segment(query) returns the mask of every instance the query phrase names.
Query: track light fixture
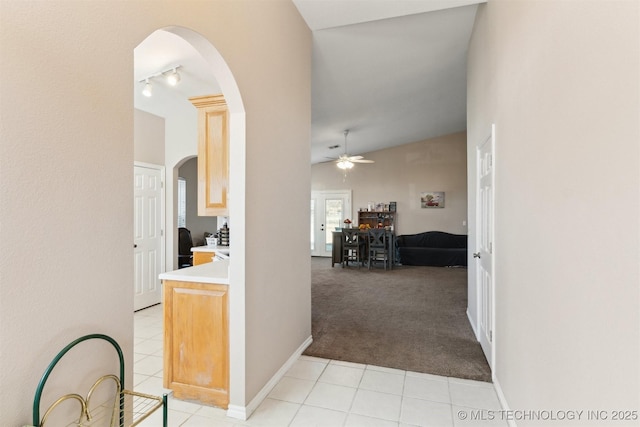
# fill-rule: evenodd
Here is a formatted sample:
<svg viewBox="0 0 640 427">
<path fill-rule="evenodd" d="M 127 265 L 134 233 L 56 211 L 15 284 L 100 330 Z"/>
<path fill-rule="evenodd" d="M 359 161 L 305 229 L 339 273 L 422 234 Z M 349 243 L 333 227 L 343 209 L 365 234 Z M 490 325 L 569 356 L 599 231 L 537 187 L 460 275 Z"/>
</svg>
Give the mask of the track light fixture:
<svg viewBox="0 0 640 427">
<path fill-rule="evenodd" d="M 152 86 L 148 79 L 145 79 L 145 84 L 143 89 L 142 94 L 147 97 L 151 97 L 152 95 Z"/>
<path fill-rule="evenodd" d="M 178 73 L 178 69 L 182 68 L 181 64 L 173 67 L 163 70 L 148 76 L 138 81 L 141 83 L 144 83 L 142 94 L 147 97 L 151 97 L 153 89 L 150 80 L 159 77 L 165 78 L 167 83 L 171 86 L 176 86 L 180 82 L 181 78 L 180 74 Z"/>
<path fill-rule="evenodd" d="M 168 84 L 172 86 L 176 86 L 180 80 L 181 76 L 180 75 L 177 71 L 177 68 L 178 67 L 174 68 L 172 72 L 168 73 L 166 79 Z"/>
</svg>

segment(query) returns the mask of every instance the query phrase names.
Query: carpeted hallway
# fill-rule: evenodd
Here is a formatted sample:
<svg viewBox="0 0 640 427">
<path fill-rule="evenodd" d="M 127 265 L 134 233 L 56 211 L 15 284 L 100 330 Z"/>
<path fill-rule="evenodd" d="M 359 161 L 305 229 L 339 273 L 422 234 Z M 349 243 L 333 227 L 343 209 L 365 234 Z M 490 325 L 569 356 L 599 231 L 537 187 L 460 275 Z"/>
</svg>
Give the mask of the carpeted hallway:
<svg viewBox="0 0 640 427">
<path fill-rule="evenodd" d="M 466 315 L 467 297 L 467 268 L 400 266 L 391 270 L 336 266 L 332 269 L 330 258 L 313 257 L 311 261 L 312 293 L 312 328 L 313 342 L 303 354 L 311 356 L 368 364 L 439 375 L 485 381 L 491 381 L 490 370 L 480 346 L 474 336 Z"/>
</svg>

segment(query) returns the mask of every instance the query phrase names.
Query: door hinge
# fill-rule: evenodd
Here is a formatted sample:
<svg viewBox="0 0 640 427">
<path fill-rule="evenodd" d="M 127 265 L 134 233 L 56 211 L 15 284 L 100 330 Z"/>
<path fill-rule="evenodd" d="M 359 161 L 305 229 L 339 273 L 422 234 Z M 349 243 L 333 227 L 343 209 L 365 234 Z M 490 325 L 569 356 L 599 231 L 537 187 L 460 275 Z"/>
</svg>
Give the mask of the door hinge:
<svg viewBox="0 0 640 427">
<path fill-rule="evenodd" d="M 160 231 L 160 236 L 163 236 L 164 234 L 164 232 L 162 228 Z"/>
<path fill-rule="evenodd" d="M 489 331 L 489 341 L 492 342 L 493 342 L 493 335 L 492 331 Z"/>
<path fill-rule="evenodd" d="M 164 181 L 162 181 L 160 183 L 161 185 L 160 186 L 162 190 L 164 187 Z"/>
</svg>

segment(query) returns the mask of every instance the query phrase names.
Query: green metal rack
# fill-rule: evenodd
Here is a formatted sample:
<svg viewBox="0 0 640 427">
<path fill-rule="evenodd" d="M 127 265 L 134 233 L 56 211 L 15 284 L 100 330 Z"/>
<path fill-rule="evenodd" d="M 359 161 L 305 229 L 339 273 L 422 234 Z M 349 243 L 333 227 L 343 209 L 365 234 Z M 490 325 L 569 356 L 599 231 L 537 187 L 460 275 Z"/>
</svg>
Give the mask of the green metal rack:
<svg viewBox="0 0 640 427">
<path fill-rule="evenodd" d="M 68 400 L 73 400 L 78 402 L 80 406 L 80 413 L 78 418 L 70 421 L 66 426 L 104 426 L 108 422 L 110 427 L 135 427 L 157 410 L 162 407 L 163 427 L 167 427 L 167 394 L 160 397 L 123 389 L 125 374 L 123 353 L 117 342 L 111 337 L 101 334 L 89 334 L 81 337 L 70 343 L 60 351 L 46 369 L 37 387 L 33 404 L 33 427 L 44 427 L 48 417 L 57 406 Z M 41 418 L 40 413 L 41 396 L 46 382 L 53 369 L 63 356 L 72 348 L 78 344 L 91 339 L 99 339 L 104 340 L 112 344 L 118 354 L 120 370 L 119 376 L 108 374 L 98 378 L 85 397 L 75 393 L 67 394 L 59 398 L 49 406 Z M 105 382 L 114 382 L 116 394 L 106 402 L 91 406 L 91 400 L 95 390 Z"/>
</svg>

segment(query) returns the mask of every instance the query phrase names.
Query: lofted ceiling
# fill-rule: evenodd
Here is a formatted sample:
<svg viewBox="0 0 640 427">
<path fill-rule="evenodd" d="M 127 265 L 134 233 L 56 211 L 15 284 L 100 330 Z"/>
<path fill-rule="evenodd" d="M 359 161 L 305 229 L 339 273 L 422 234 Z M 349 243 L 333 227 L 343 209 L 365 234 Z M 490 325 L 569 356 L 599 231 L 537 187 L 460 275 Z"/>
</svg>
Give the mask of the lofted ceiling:
<svg viewBox="0 0 640 427">
<path fill-rule="evenodd" d="M 292 0 L 313 32 L 311 162 L 315 163 L 338 157 L 344 150 L 344 130 L 349 128 L 348 143 L 349 154 L 355 155 L 465 130 L 466 126 L 466 54 L 478 4 L 485 0 Z M 170 32 L 159 30 L 150 35 L 134 50 L 135 108 L 164 117 L 191 108 L 188 97 L 216 93 L 220 91 L 205 62 L 187 42 Z M 180 64 L 181 83 L 172 89 L 161 79 L 152 79 L 155 94 L 149 99 L 140 94 L 143 85 L 140 79 Z"/>
</svg>

